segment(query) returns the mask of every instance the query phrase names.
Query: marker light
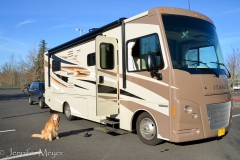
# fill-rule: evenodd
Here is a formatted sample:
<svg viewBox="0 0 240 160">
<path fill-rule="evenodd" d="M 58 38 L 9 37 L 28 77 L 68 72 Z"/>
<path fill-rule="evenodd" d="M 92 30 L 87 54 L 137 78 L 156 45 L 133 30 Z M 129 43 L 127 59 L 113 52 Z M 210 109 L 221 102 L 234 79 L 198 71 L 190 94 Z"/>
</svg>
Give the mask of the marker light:
<svg viewBox="0 0 240 160">
<path fill-rule="evenodd" d="M 164 13 L 165 11 L 165 9 L 161 9 L 161 13 Z"/>
<path fill-rule="evenodd" d="M 197 17 L 197 15 L 198 14 L 194 13 L 194 17 Z"/>
<path fill-rule="evenodd" d="M 176 107 L 174 106 L 172 106 L 172 115 L 176 115 Z"/>
</svg>

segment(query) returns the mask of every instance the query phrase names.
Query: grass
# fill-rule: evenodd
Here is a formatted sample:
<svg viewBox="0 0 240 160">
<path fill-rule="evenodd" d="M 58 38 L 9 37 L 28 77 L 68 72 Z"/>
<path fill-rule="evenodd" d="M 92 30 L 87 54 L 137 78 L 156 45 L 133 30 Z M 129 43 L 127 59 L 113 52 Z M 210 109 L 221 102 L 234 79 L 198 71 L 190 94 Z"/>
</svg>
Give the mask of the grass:
<svg viewBox="0 0 240 160">
<path fill-rule="evenodd" d="M 19 89 L 23 87 L 21 86 L 1 86 L 0 89 L 4 89 L 2 88 L 6 89 L 17 88 L 19 88 Z"/>
</svg>

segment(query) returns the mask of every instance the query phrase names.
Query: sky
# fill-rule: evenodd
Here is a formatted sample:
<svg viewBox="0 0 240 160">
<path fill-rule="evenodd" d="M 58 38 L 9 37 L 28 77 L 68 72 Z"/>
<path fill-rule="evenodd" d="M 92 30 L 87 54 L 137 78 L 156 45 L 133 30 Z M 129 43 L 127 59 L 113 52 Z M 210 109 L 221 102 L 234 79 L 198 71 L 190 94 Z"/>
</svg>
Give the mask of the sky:
<svg viewBox="0 0 240 160">
<path fill-rule="evenodd" d="M 222 51 L 224 57 L 235 49 L 240 48 L 240 0 L 91 0 L 86 1 L 78 0 L 0 0 L 0 67 L 10 60 L 10 55 L 14 54 L 15 59 L 18 61 L 19 58 L 25 59 L 30 50 L 31 50 L 35 47 L 37 48 L 41 40 L 45 40 L 49 49 L 78 37 L 81 33 L 75 29 L 79 28 L 84 30 L 83 34 L 88 32 L 89 29 L 101 27 L 122 17 L 128 18 L 153 8 L 165 6 L 189 9 L 188 1 L 190 2 L 190 9 L 204 14 L 212 19 L 215 24 Z"/>
</svg>

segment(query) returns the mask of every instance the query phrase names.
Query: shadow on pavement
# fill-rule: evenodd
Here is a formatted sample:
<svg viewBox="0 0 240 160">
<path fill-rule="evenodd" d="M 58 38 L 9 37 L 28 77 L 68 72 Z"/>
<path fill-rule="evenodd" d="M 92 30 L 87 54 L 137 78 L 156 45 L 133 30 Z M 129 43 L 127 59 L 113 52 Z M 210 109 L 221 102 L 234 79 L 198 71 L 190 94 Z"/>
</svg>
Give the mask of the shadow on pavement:
<svg viewBox="0 0 240 160">
<path fill-rule="evenodd" d="M 43 111 L 41 112 L 33 113 L 21 115 L 12 116 L 0 118 L 2 119 L 6 119 L 18 117 L 27 116 L 31 115 L 45 113 L 50 111 Z"/>
<path fill-rule="evenodd" d="M 61 139 L 61 137 L 65 137 L 79 134 L 85 132 L 93 131 L 95 129 L 91 128 L 86 128 L 88 129 L 74 130 L 73 130 L 66 132 L 59 133 L 58 135 Z"/>
<path fill-rule="evenodd" d="M 24 93 L 20 94 L 16 94 L 12 95 L 4 94 L 0 94 L 0 101 L 7 100 L 14 100 L 23 99 L 27 99 L 28 95 L 27 97 L 27 94 L 22 94 Z"/>
</svg>

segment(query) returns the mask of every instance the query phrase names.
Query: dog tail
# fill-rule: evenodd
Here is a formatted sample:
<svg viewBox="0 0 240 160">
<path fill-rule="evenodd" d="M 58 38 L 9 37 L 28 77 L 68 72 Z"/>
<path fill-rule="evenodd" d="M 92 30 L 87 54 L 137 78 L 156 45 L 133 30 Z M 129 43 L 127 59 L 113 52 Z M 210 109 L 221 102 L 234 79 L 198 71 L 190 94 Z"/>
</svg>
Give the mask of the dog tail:
<svg viewBox="0 0 240 160">
<path fill-rule="evenodd" d="M 41 138 L 43 136 L 40 134 L 33 134 L 31 137 Z"/>
</svg>

